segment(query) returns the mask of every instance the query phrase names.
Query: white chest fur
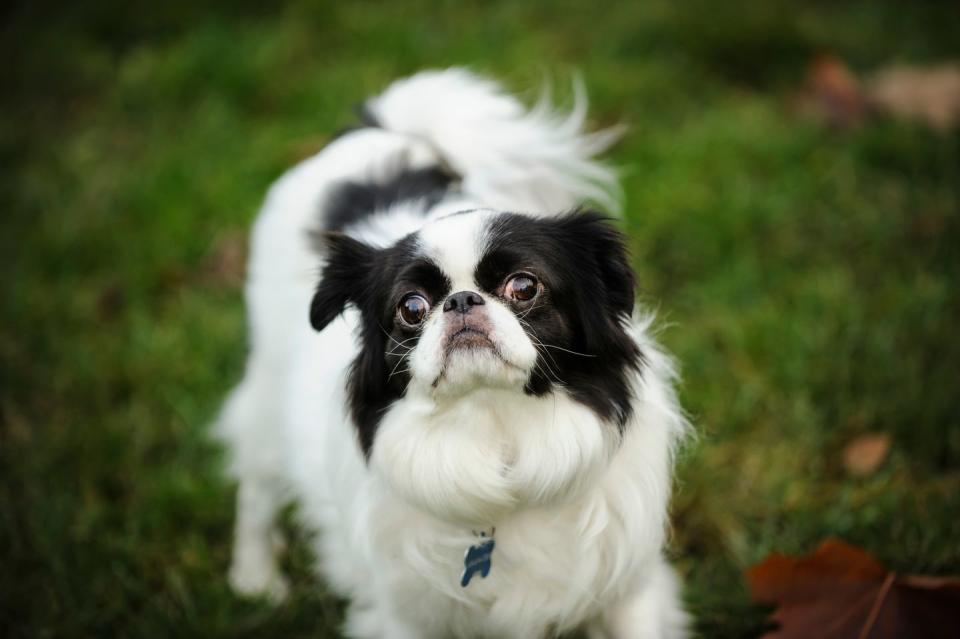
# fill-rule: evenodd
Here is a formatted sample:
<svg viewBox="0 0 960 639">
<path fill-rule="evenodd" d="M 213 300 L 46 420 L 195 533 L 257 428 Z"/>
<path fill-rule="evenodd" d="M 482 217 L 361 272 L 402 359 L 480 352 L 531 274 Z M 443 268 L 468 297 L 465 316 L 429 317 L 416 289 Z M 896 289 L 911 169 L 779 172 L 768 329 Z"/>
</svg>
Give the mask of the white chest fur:
<svg viewBox="0 0 960 639">
<path fill-rule="evenodd" d="M 459 586 L 464 552 L 477 539 L 469 529 L 439 521 L 397 501 L 384 490 L 378 508 L 370 512 L 371 544 L 365 551 L 377 567 L 382 584 L 400 604 L 398 614 L 412 616 L 417 627 L 430 629 L 440 636 L 463 629 L 482 629 L 491 636 L 538 637 L 549 627 L 558 630 L 570 629 L 594 616 L 633 588 L 643 569 L 657 559 L 662 538 L 662 507 L 623 496 L 639 497 L 643 487 L 638 483 L 624 493 L 622 468 L 611 468 L 601 485 L 567 504 L 530 508 L 502 517 L 496 524 L 496 545 L 488 578 L 474 578 L 466 588 Z"/>
<path fill-rule="evenodd" d="M 342 369 L 335 377 L 330 373 L 331 355 L 349 332 L 349 318 L 330 327 L 305 351 L 294 374 L 289 407 L 288 469 L 305 522 L 319 533 L 317 545 L 325 575 L 344 593 L 350 593 L 355 609 L 376 609 L 388 603 L 399 624 L 404 617 L 422 633 L 427 627 L 440 636 L 482 628 L 491 636 L 536 637 L 548 628 L 564 629 L 576 626 L 631 590 L 650 563 L 658 560 L 669 488 L 668 460 L 675 416 L 654 369 L 636 380 L 637 411 L 621 438 L 612 425 L 600 423 L 592 412 L 561 393 L 538 399 L 503 391 L 480 391 L 440 407 L 425 397 L 410 396 L 395 405 L 382 421 L 369 464 L 360 455 L 349 419 L 331 406 L 342 406 Z M 465 551 L 477 541 L 472 530 L 496 527 L 496 544 L 489 577 L 459 586 Z M 363 624 L 363 613 L 350 615 Z"/>
</svg>

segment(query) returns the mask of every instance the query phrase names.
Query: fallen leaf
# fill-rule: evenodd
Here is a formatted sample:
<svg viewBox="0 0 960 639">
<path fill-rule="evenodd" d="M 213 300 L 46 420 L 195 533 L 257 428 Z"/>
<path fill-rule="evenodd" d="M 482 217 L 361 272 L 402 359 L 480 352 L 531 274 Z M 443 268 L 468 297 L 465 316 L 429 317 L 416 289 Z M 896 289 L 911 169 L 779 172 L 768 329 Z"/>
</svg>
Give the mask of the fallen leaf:
<svg viewBox="0 0 960 639">
<path fill-rule="evenodd" d="M 938 131 L 949 131 L 960 125 L 960 64 L 955 63 L 929 67 L 894 66 L 880 71 L 867 80 L 866 97 L 871 107 L 899 118 L 924 122 Z"/>
<path fill-rule="evenodd" d="M 799 95 L 801 111 L 817 117 L 836 129 L 845 130 L 856 127 L 869 115 L 884 114 L 895 118 L 922 122 L 940 132 L 948 132 L 960 126 L 960 62 L 949 62 L 929 67 L 897 65 L 881 69 L 861 81 L 842 59 L 832 54 L 823 54 L 814 58 L 807 68 L 805 88 Z"/>
<path fill-rule="evenodd" d="M 873 474 L 885 460 L 889 452 L 891 443 L 889 435 L 884 433 L 871 433 L 859 436 L 848 443 L 843 452 L 843 461 L 845 469 L 852 475 L 863 477 Z"/>
<path fill-rule="evenodd" d="M 795 558 L 775 553 L 747 571 L 746 576 L 754 599 L 779 605 L 771 619 L 779 624 L 779 629 L 765 635 L 765 639 L 797 639 L 815 637 L 823 639 L 857 638 L 862 639 L 891 639 L 905 637 L 920 639 L 956 638 L 960 632 L 960 579 L 924 576 L 904 576 L 888 570 L 864 550 L 836 539 L 827 539 L 811 555 Z"/>
<path fill-rule="evenodd" d="M 860 124 L 865 114 L 865 102 L 859 82 L 854 74 L 840 58 L 831 54 L 823 54 L 813 60 L 807 70 L 807 98 L 813 103 L 811 108 L 835 128 L 845 130 Z"/>
</svg>

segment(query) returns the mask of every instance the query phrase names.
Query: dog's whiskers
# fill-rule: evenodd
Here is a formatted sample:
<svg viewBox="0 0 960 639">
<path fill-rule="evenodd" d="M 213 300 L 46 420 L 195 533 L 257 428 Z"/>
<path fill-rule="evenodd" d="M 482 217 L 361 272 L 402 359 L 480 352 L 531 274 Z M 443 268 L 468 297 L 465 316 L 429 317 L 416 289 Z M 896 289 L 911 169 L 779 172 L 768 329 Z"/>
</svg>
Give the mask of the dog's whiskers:
<svg viewBox="0 0 960 639">
<path fill-rule="evenodd" d="M 586 357 L 595 357 L 595 356 L 577 352 L 557 346 L 543 343 L 534 333 L 533 326 L 528 322 L 524 320 L 522 316 L 517 316 L 518 321 L 529 329 L 528 336 L 538 353 L 542 356 L 535 365 L 535 369 L 540 371 L 544 376 L 553 381 L 559 385 L 564 385 L 556 369 L 561 368 L 559 364 L 547 349 L 551 348 Z M 543 366 L 539 363 L 542 361 Z"/>
<path fill-rule="evenodd" d="M 404 347 L 398 346 L 393 350 L 387 351 L 386 352 L 387 355 L 399 356 L 404 356 L 410 353 L 416 347 Z M 402 353 L 398 353 L 396 350 L 396 348 L 403 348 L 407 349 Z"/>
<path fill-rule="evenodd" d="M 521 320 L 531 313 L 535 309 L 539 308 L 539 304 L 535 304 L 532 306 L 523 313 L 517 316 L 519 321 L 520 320 Z"/>
<path fill-rule="evenodd" d="M 403 347 L 406 343 L 419 338 L 419 335 L 415 335 L 411 337 L 401 341 L 399 341 L 395 338 L 381 325 L 378 322 L 377 325 L 387 338 L 394 343 L 399 347 Z"/>
<path fill-rule="evenodd" d="M 408 360 L 409 355 L 410 351 L 408 351 L 400 357 L 388 376 L 388 381 L 396 374 L 398 374 L 398 370 L 399 366 L 406 360 Z M 400 373 L 406 372 L 410 370 L 410 367 L 409 367 L 399 372 Z M 410 349 L 411 351 L 414 349 Z"/>
<path fill-rule="evenodd" d="M 535 338 L 531 338 L 538 353 L 544 356 L 544 357 L 538 359 L 536 366 L 548 378 L 552 377 L 555 382 L 559 384 L 563 384 L 558 373 L 554 370 L 553 366 L 559 367 L 557 363 L 547 351 L 542 351 L 539 347 L 543 345 Z M 540 367 L 541 360 L 546 371 Z M 551 361 L 553 365 L 551 366 Z"/>
<path fill-rule="evenodd" d="M 574 351 L 559 346 L 553 345 L 545 344 L 541 342 L 540 345 L 546 348 L 550 348 L 555 349 L 578 356 L 594 358 L 599 356 L 591 354 L 587 354 Z"/>
<path fill-rule="evenodd" d="M 395 375 L 409 372 L 412 368 L 408 367 L 401 370 L 391 372 L 391 373 L 388 377 L 388 381 Z"/>
</svg>

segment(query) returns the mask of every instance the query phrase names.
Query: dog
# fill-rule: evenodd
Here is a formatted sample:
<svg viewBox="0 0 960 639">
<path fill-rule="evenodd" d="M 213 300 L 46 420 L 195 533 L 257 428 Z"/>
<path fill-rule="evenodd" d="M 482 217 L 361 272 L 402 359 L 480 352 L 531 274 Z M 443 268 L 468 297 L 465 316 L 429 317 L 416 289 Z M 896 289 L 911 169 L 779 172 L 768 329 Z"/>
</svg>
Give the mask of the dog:
<svg viewBox="0 0 960 639">
<path fill-rule="evenodd" d="M 275 515 L 292 499 L 301 525 L 314 533 L 317 571 L 348 604 L 343 632 L 353 638 L 421 639 L 455 637 L 540 638 L 579 630 L 597 638 L 683 637 L 688 623 L 675 573 L 663 557 L 674 450 L 689 427 L 675 397 L 673 363 L 651 337 L 651 318 L 635 310 L 635 281 L 624 238 L 605 215 L 579 206 L 586 201 L 614 207 L 618 200 L 616 174 L 594 158 L 620 134 L 614 130 L 585 134 L 586 98 L 576 82 L 573 110 L 561 116 L 546 97 L 530 110 L 489 80 L 457 68 L 420 73 L 398 81 L 362 105 L 361 124 L 335 137 L 322 151 L 291 169 L 272 186 L 253 229 L 246 292 L 251 347 L 244 377 L 226 401 L 214 430 L 229 450 L 229 473 L 239 484 L 230 582 L 238 593 L 283 599 L 288 587 L 278 568 Z"/>
</svg>

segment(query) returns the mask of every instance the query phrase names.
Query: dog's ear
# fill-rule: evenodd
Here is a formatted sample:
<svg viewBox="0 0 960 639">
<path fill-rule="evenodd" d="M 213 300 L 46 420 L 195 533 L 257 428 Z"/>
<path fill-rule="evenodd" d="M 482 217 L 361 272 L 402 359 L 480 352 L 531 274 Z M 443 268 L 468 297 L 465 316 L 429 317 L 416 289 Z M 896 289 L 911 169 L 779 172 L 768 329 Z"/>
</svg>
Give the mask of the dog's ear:
<svg viewBox="0 0 960 639">
<path fill-rule="evenodd" d="M 313 297 L 310 309 L 310 321 L 313 328 L 319 332 L 343 311 L 349 302 L 359 307 L 372 288 L 371 279 L 376 267 L 378 249 L 338 232 L 323 232 L 312 235 L 313 243 L 325 260 L 320 280 Z"/>
<path fill-rule="evenodd" d="M 633 311 L 635 295 L 635 278 L 628 255 L 625 236 L 612 225 L 610 219 L 595 211 L 577 211 L 556 220 L 565 246 L 565 254 L 573 270 L 571 276 L 579 283 L 570 292 L 566 303 L 570 312 L 578 318 L 577 342 L 578 348 L 602 358 L 609 365 L 636 352 L 636 346 L 628 335 L 626 328 Z"/>
<path fill-rule="evenodd" d="M 576 263 L 581 276 L 588 280 L 593 301 L 592 307 L 612 310 L 616 315 L 629 317 L 633 312 L 635 297 L 636 279 L 629 260 L 626 237 L 612 225 L 611 219 L 595 211 L 574 211 L 559 220 L 562 231 L 569 243 L 571 255 L 576 256 Z"/>
</svg>

